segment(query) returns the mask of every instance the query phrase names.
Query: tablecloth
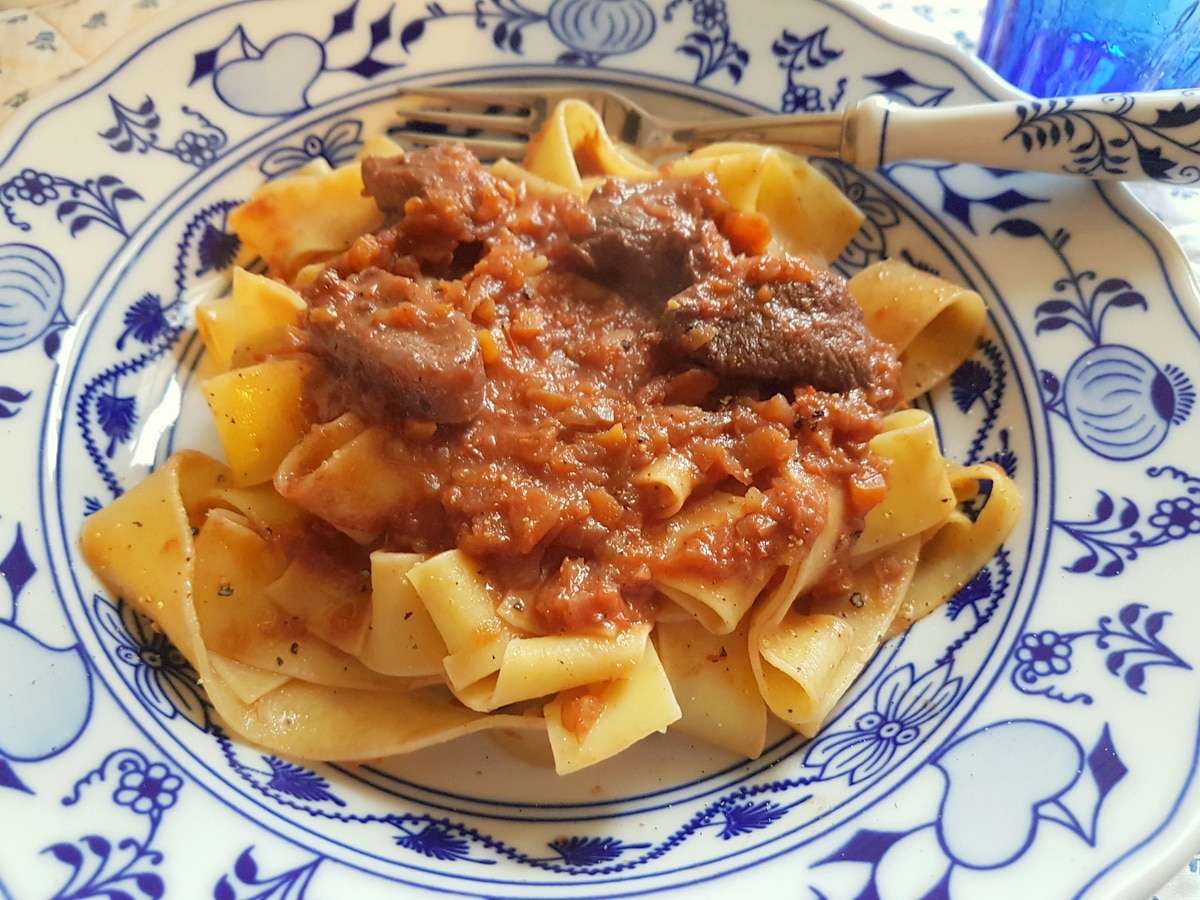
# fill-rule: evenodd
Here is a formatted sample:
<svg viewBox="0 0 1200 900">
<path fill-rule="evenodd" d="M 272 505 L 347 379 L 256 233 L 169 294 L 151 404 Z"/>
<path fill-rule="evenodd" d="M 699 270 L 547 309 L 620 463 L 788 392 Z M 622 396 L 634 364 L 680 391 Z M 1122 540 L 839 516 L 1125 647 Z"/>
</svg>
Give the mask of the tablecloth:
<svg viewBox="0 0 1200 900">
<path fill-rule="evenodd" d="M 86 65 L 125 34 L 173 5 L 197 0 L 0 0 L 0 124 L 34 95 Z M 980 30 L 984 0 L 956 0 L 952 3 L 914 3 L 909 0 L 860 0 L 864 5 L 896 23 L 931 34 L 972 53 Z M 1167 225 L 1200 273 L 1200 191 L 1151 185 L 1133 186 L 1140 199 Z M 1155 900 L 1200 900 L 1200 853 L 1155 895 Z"/>
</svg>

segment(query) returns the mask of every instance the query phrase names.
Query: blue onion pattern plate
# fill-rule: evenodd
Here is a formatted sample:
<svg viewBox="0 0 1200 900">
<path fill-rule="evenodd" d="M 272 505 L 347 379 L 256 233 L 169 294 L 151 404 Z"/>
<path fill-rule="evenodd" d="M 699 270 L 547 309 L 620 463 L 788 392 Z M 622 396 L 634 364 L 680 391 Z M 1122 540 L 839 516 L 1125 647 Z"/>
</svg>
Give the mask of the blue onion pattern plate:
<svg viewBox="0 0 1200 900">
<path fill-rule="evenodd" d="M 837 265 L 848 275 L 887 254 L 975 286 L 993 310 L 987 338 L 949 381 L 927 399 L 949 453 L 964 462 L 991 460 L 1014 474 L 1028 502 L 1024 518 L 1002 552 L 942 610 L 885 646 L 814 741 L 778 734 L 760 760 L 744 763 L 672 735 L 645 742 L 625 757 L 562 779 L 481 738 L 360 768 L 311 765 L 262 753 L 226 734 L 178 653 L 128 607 L 103 593 L 75 549 L 79 523 L 178 447 L 213 445 L 195 383 L 201 358 L 189 321 L 192 304 L 219 291 L 237 248 L 226 214 L 257 185 L 319 157 L 338 165 L 394 120 L 389 98 L 405 83 L 570 79 L 619 84 L 665 110 L 838 110 L 867 93 L 918 106 L 945 106 L 1005 95 L 1007 89 L 968 59 L 834 2 L 709 0 L 254 0 L 181 6 L 47 98 L 22 109 L 0 136 L 0 423 L 4 462 L 0 522 L 0 895 L 16 898 L 299 898 L 452 895 L 475 897 L 727 896 L 730 888 L 811 900 L 1149 896 L 1200 844 L 1197 729 L 1200 718 L 1200 618 L 1192 575 L 1200 539 L 1200 424 L 1194 410 L 1200 367 L 1197 288 L 1177 247 L 1121 188 L 923 161 L 868 174 L 820 163 L 869 218 Z M 1157 161 L 1156 169 L 1183 183 L 1198 175 Z"/>
</svg>

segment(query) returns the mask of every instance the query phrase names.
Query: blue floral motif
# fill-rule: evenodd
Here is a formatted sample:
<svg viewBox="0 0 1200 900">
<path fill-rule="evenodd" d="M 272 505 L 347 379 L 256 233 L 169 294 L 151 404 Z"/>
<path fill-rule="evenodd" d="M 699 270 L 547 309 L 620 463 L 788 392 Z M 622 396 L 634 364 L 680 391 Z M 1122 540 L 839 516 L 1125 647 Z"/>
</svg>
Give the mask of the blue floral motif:
<svg viewBox="0 0 1200 900">
<path fill-rule="evenodd" d="M 123 237 L 129 237 L 118 209 L 119 203 L 143 199 L 139 193 L 124 184 L 118 177 L 106 174 L 80 183 L 67 178 L 27 168 L 0 185 L 0 204 L 9 222 L 23 231 L 29 231 L 32 226 L 17 216 L 13 205 L 20 200 L 38 208 L 58 200 L 55 212 L 58 220 L 68 222 L 69 233 L 74 237 L 93 223 L 104 225 Z"/>
<path fill-rule="evenodd" d="M 672 0 L 665 8 L 663 16 L 664 22 L 672 22 L 677 9 L 685 3 L 690 3 L 692 7 L 692 23 L 697 29 L 690 32 L 676 50 L 696 60 L 696 71 L 692 82 L 698 84 L 719 71 L 725 70 L 735 84 L 739 82 L 750 59 L 749 53 L 732 38 L 725 0 Z"/>
<path fill-rule="evenodd" d="M 1039 238 L 1052 251 L 1067 275 L 1053 283 L 1056 296 L 1042 302 L 1036 309 L 1036 334 L 1073 328 L 1081 332 L 1092 346 L 1077 358 L 1063 378 L 1045 369 L 1040 374 L 1047 410 L 1065 418 L 1081 444 L 1100 457 L 1121 461 L 1136 459 L 1150 453 L 1162 443 L 1171 427 L 1182 424 L 1189 417 L 1197 396 L 1188 376 L 1174 365 L 1160 367 L 1139 350 L 1124 345 L 1103 343 L 1102 332 L 1106 314 L 1117 309 L 1148 309 L 1145 297 L 1124 278 L 1113 277 L 1100 280 L 1092 269 L 1077 272 L 1064 252 L 1071 236 L 1061 228 L 1050 234 L 1030 219 L 1004 219 L 992 230 L 1023 239 Z"/>
<path fill-rule="evenodd" d="M 53 896 L 52 900 L 81 900 L 92 898 L 157 900 L 165 896 L 166 884 L 154 867 L 161 865 L 164 855 L 152 847 L 164 813 L 174 806 L 183 784 L 183 779 L 164 763 L 150 761 L 137 749 L 121 749 L 109 754 L 99 767 L 77 782 L 72 793 L 62 801 L 66 807 L 78 803 L 85 788 L 97 782 L 108 780 L 112 768 L 119 774 L 110 799 L 113 803 L 145 818 L 147 830 L 144 838 L 127 836 L 114 846 L 107 838 L 94 834 L 86 836 L 74 843 L 61 842 L 52 845 L 44 851 L 74 870 L 68 880 Z"/>
<path fill-rule="evenodd" d="M 951 376 L 950 382 L 952 399 L 960 411 L 965 413 L 977 402 L 983 400 L 993 385 L 993 379 L 991 371 L 979 361 L 968 358 Z"/>
<path fill-rule="evenodd" d="M 939 722 L 952 709 L 962 687 L 961 677 L 950 677 L 951 666 L 945 663 L 917 678 L 913 664 L 907 664 L 885 677 L 876 689 L 874 710 L 856 716 L 853 728 L 824 732 L 810 743 L 803 757 L 803 766 L 820 770 L 820 779 L 828 780 L 847 776 L 851 784 L 858 784 L 879 774 L 892 765 L 896 756 Z"/>
<path fill-rule="evenodd" d="M 1161 610 L 1142 617 L 1148 606 L 1130 602 L 1119 611 L 1116 622 L 1109 616 L 1102 616 L 1094 629 L 1063 633 L 1053 630 L 1026 633 L 1021 636 L 1012 654 L 1015 664 L 1010 676 L 1012 684 L 1024 693 L 1041 695 L 1066 703 L 1081 701 L 1086 705 L 1093 702 L 1092 696 L 1085 692 L 1066 694 L 1055 685 L 1053 679 L 1069 674 L 1073 665 L 1073 644 L 1081 639 L 1092 638 L 1097 649 L 1105 651 L 1104 665 L 1108 672 L 1119 677 L 1130 690 L 1144 695 L 1147 668 L 1162 666 L 1190 670 L 1191 666 L 1158 638 L 1170 613 Z"/>
<path fill-rule="evenodd" d="M 1127 562 L 1138 559 L 1142 551 L 1200 534 L 1200 478 L 1172 466 L 1148 467 L 1145 474 L 1154 479 L 1165 477 L 1184 484 L 1183 493 L 1157 500 L 1153 511 L 1143 521 L 1141 508 L 1127 496 L 1118 504 L 1108 493 L 1101 491 L 1090 519 L 1073 521 L 1059 520 L 1054 523 L 1083 547 L 1084 553 L 1067 566 L 1066 570 L 1078 573 L 1093 573 L 1102 577 L 1115 577 L 1125 571 Z"/>
<path fill-rule="evenodd" d="M 6 184 L 9 195 L 25 201 L 37 206 L 56 200 L 59 196 L 57 179 L 51 175 L 31 169 L 25 169 Z"/>
<path fill-rule="evenodd" d="M 39 51 L 47 50 L 53 52 L 57 52 L 57 48 L 55 44 L 55 32 L 51 30 L 45 30 L 40 32 L 31 40 L 25 43 L 32 48 Z"/>
<path fill-rule="evenodd" d="M 93 607 L 96 620 L 110 641 L 109 652 L 113 658 L 129 669 L 129 680 L 144 706 L 167 720 L 181 715 L 206 731 L 213 729 L 212 707 L 199 686 L 196 673 L 183 655 L 152 622 L 123 600 L 114 604 L 100 594 L 93 597 Z"/>
<path fill-rule="evenodd" d="M 1155 512 L 1148 517 L 1149 524 L 1158 529 L 1168 540 L 1177 540 L 1191 535 L 1200 534 L 1200 505 L 1192 497 L 1176 497 L 1158 501 Z"/>
<path fill-rule="evenodd" d="M 293 171 L 319 158 L 335 168 L 352 160 L 362 144 L 362 122 L 358 120 L 341 120 L 334 123 L 321 135 L 311 134 L 305 137 L 299 147 L 287 146 L 276 147 L 265 156 L 258 169 L 267 177 L 274 178 Z"/>
<path fill-rule="evenodd" d="M 847 79 L 842 77 L 837 80 L 836 85 L 830 94 L 826 94 L 820 86 L 809 83 L 814 74 L 832 63 L 840 57 L 843 51 L 827 47 L 825 43 L 828 33 L 828 25 L 806 36 L 799 36 L 785 29 L 772 44 L 772 52 L 779 59 L 787 74 L 786 88 L 781 100 L 781 109 L 784 113 L 835 111 L 846 93 Z"/>
<path fill-rule="evenodd" d="M 253 855 L 253 847 L 248 847 L 238 857 L 234 864 L 232 881 L 229 876 L 222 876 L 214 888 L 213 895 L 214 900 L 304 900 L 307 888 L 325 857 L 318 856 L 309 862 L 273 876 L 262 876 Z M 243 893 L 242 888 L 250 889 Z"/>
<path fill-rule="evenodd" d="M 1127 94 L 1118 94 L 1104 99 L 1113 109 L 1077 109 L 1074 98 L 1035 100 L 1016 106 L 1017 122 L 1004 139 L 1018 137 L 1026 154 L 1047 146 L 1070 145 L 1072 165 L 1063 169 L 1071 174 L 1119 176 L 1135 174 L 1168 184 L 1189 185 L 1200 183 L 1200 168 L 1193 162 L 1200 147 L 1200 131 L 1193 127 L 1200 119 L 1200 98 L 1190 105 L 1178 100 L 1171 108 L 1148 108 L 1153 104 Z M 1142 121 L 1137 114 L 1149 111 L 1155 114 L 1153 121 Z M 1178 154 L 1174 160 L 1168 154 Z"/>
<path fill-rule="evenodd" d="M 113 802 L 121 806 L 126 806 L 136 813 L 143 815 L 160 815 L 175 804 L 178 792 L 182 785 L 182 779 L 164 764 L 155 762 L 143 769 L 130 767 L 123 770 L 113 796 Z"/>
<path fill-rule="evenodd" d="M 138 152 L 144 154 L 153 150 L 174 156 L 182 163 L 199 168 L 205 168 L 217 159 L 227 140 L 225 132 L 200 113 L 183 106 L 182 111 L 197 121 L 198 127 L 185 129 L 172 141 L 160 142 L 161 116 L 157 111 L 153 100 L 149 96 L 136 108 L 125 105 L 110 96 L 109 101 L 117 124 L 99 133 L 101 137 L 108 141 L 110 148 L 120 153 Z"/>
<path fill-rule="evenodd" d="M 1040 632 L 1022 634 L 1013 655 L 1017 663 L 1014 679 L 1026 683 L 1033 683 L 1046 676 L 1064 674 L 1071 669 L 1071 638 L 1065 638 L 1057 632 L 1048 630 Z"/>
</svg>

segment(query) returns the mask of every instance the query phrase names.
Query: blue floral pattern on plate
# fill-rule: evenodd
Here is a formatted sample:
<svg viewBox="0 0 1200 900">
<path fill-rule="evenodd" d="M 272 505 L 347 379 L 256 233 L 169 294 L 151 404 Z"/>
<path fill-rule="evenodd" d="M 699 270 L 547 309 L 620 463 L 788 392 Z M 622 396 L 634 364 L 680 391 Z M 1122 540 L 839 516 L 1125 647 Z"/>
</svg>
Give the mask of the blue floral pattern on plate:
<svg viewBox="0 0 1200 900">
<path fill-rule="evenodd" d="M 563 78 L 632 83 L 665 108 L 836 110 L 869 93 L 919 107 L 979 101 L 1005 90 L 967 61 L 824 0 L 760 3 L 707 0 L 446 0 L 403 11 L 380 0 L 258 0 L 180 12 L 55 100 L 26 107 L 0 139 L 0 404 L 10 454 L 0 526 L 0 673 L 9 692 L 0 694 L 0 885 L 15 896 L 258 897 L 374 896 L 387 885 L 477 896 L 580 897 L 749 888 L 767 896 L 862 897 L 1000 898 L 1017 884 L 1032 896 L 1106 896 L 1119 889 L 1152 890 L 1172 868 L 1155 872 L 1145 854 L 1200 826 L 1196 757 L 1200 675 L 1187 638 L 1200 624 L 1181 587 L 1200 524 L 1194 385 L 1200 366 L 1194 297 L 1177 253 L 1122 190 L 924 161 L 872 173 L 819 163 L 868 217 L 836 268 L 848 275 L 888 255 L 977 287 L 991 303 L 992 322 L 975 355 L 926 399 L 952 456 L 1002 466 L 1018 480 L 1029 508 L 1009 544 L 945 607 L 882 650 L 813 741 L 778 733 L 761 759 L 746 763 L 668 735 L 579 777 L 561 780 L 482 738 L 360 767 L 312 765 L 267 755 L 226 735 L 182 657 L 130 606 L 101 592 L 74 550 L 80 522 L 178 447 L 213 443 L 193 383 L 202 359 L 188 316 L 196 300 L 219 293 L 238 246 L 225 217 L 257 184 L 319 159 L 337 166 L 391 122 L 390 97 L 406 82 Z"/>
</svg>

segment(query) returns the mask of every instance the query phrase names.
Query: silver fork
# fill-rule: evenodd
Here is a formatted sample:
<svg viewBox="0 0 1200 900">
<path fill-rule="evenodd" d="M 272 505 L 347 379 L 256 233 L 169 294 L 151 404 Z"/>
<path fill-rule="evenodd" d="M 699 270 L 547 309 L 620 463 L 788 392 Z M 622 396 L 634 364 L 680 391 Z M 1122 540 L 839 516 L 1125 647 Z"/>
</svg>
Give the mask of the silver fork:
<svg viewBox="0 0 1200 900">
<path fill-rule="evenodd" d="M 1110 180 L 1152 180 L 1174 184 L 1200 184 L 1200 89 L 993 102 L 940 109 L 901 107 L 877 95 L 865 98 L 840 113 L 785 114 L 682 121 L 655 116 L 619 93 L 587 86 L 545 88 L 416 88 L 402 93 L 399 112 L 403 121 L 391 134 L 418 147 L 458 140 L 482 158 L 521 158 L 530 140 L 562 98 L 581 99 L 597 111 L 612 137 L 652 159 L 725 140 L 769 144 L 807 156 L 833 157 L 865 170 L 901 161 L 924 160 L 975 164 L 1000 169 L 1047 172 Z"/>
</svg>

